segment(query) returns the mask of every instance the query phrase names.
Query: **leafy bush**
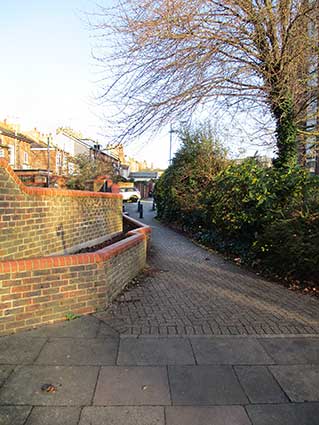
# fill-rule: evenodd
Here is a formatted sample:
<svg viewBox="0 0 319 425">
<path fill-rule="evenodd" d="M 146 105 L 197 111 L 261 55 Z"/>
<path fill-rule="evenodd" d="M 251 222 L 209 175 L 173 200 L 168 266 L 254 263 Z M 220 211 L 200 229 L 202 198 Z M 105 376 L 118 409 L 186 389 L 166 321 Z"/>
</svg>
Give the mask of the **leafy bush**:
<svg viewBox="0 0 319 425">
<path fill-rule="evenodd" d="M 211 129 L 208 125 L 203 125 L 198 128 L 192 129 L 182 129 L 179 135 L 182 145 L 169 167 L 157 182 L 154 195 L 157 205 L 158 214 L 159 218 L 166 222 L 174 222 L 193 230 L 200 226 L 203 221 L 205 215 L 204 204 L 202 197 L 205 192 L 207 187 L 217 173 L 224 169 L 227 164 L 226 155 L 226 151 L 215 138 Z"/>
<path fill-rule="evenodd" d="M 260 228 L 266 219 L 265 214 L 269 209 L 269 204 L 273 195 L 270 190 L 269 183 L 269 170 L 260 166 L 256 160 L 252 159 L 248 159 L 241 164 L 232 164 L 216 176 L 209 186 L 205 195 L 206 213 L 206 224 L 207 228 L 214 228 L 225 237 L 251 239 Z"/>
<path fill-rule="evenodd" d="M 221 172 L 211 183 L 205 196 L 207 216 L 207 227 L 213 226 L 226 235 L 236 238 L 252 239 L 269 224 L 281 218 L 288 217 L 296 212 L 305 213 L 314 208 L 314 180 L 307 171 L 298 167 L 290 169 L 284 173 L 274 168 L 265 168 L 255 158 L 244 160 L 241 164 L 233 164 Z"/>
<path fill-rule="evenodd" d="M 75 157 L 76 171 L 70 178 L 67 182 L 68 189 L 81 190 L 92 190 L 92 183 L 95 178 L 101 175 L 107 175 L 112 178 L 114 171 L 111 162 L 105 162 L 102 157 L 100 159 L 98 153 L 96 159 L 89 154 L 80 154 Z"/>
<path fill-rule="evenodd" d="M 273 273 L 319 283 L 319 178 L 309 174 L 307 170 L 297 167 L 282 169 L 265 167 L 255 158 L 246 159 L 239 164 L 227 161 L 225 151 L 206 128 L 181 132 L 182 146 L 170 166 L 162 176 L 157 184 L 155 193 L 159 218 L 166 222 L 174 223 L 189 231 L 202 242 L 223 252 L 235 254 L 242 261 Z"/>
<path fill-rule="evenodd" d="M 302 216 L 295 217 L 288 219 L 280 219 L 266 227 L 263 233 L 255 243 L 253 249 L 260 260 L 264 268 L 269 271 L 303 280 L 311 280 L 319 284 L 319 213 L 311 214 L 306 217 Z"/>
<path fill-rule="evenodd" d="M 242 261 L 252 264 L 260 264 L 262 268 L 275 273 L 300 279 L 319 280 L 318 270 L 319 264 L 319 225 L 318 214 L 319 200 L 318 179 L 299 167 L 289 169 L 284 172 L 274 168 L 264 168 L 254 159 L 249 159 L 238 165 L 234 164 L 224 170 L 215 178 L 206 194 L 205 198 L 207 215 L 206 228 L 210 230 L 210 235 L 214 229 L 218 249 L 220 249 L 220 239 L 224 244 L 221 249 L 241 256 Z"/>
</svg>

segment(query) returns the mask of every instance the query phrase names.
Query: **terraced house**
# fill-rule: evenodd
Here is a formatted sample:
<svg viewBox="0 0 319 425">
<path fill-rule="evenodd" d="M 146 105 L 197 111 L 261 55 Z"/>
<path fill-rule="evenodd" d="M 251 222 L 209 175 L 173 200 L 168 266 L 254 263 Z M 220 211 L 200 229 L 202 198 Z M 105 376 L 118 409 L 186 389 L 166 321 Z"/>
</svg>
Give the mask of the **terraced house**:
<svg viewBox="0 0 319 425">
<path fill-rule="evenodd" d="M 15 124 L 11 124 L 3 120 L 0 124 L 0 156 L 8 161 L 10 165 L 25 184 L 35 186 L 47 186 L 48 175 L 51 185 L 63 187 L 68 176 L 72 174 L 75 168 L 73 157 L 67 152 L 52 143 L 52 136 L 48 134 L 42 134 L 36 129 L 29 132 L 22 132 L 19 125 Z"/>
</svg>

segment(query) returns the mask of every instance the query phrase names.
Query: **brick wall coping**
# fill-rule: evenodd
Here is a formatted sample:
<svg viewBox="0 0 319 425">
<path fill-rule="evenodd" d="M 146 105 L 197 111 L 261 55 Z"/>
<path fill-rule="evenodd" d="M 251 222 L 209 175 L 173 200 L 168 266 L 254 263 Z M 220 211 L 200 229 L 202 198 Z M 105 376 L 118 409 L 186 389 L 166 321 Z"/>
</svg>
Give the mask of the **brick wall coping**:
<svg viewBox="0 0 319 425">
<path fill-rule="evenodd" d="M 129 216 L 125 215 L 123 215 L 124 220 L 129 222 L 141 233 L 147 234 L 151 233 L 151 227 Z M 128 234 L 135 231 L 135 230 L 128 232 Z"/>
<path fill-rule="evenodd" d="M 4 168 L 13 179 L 23 192 L 29 195 L 42 196 L 49 196 L 54 197 L 58 196 L 75 197 L 97 197 L 104 198 L 121 199 L 122 195 L 118 193 L 109 193 L 97 192 L 74 190 L 69 190 L 49 188 L 35 187 L 25 186 L 23 183 L 8 163 L 4 158 L 0 158 L 0 167 Z"/>
<path fill-rule="evenodd" d="M 132 230 L 127 233 L 127 238 L 95 252 L 70 255 L 48 256 L 44 257 L 16 260 L 0 261 L 0 273 L 12 273 L 33 270 L 40 270 L 71 265 L 83 265 L 93 263 L 97 263 L 105 261 L 136 245 L 147 237 L 147 233 L 151 233 L 151 227 L 146 225 L 124 215 L 124 219 L 134 223 L 136 229 Z"/>
</svg>

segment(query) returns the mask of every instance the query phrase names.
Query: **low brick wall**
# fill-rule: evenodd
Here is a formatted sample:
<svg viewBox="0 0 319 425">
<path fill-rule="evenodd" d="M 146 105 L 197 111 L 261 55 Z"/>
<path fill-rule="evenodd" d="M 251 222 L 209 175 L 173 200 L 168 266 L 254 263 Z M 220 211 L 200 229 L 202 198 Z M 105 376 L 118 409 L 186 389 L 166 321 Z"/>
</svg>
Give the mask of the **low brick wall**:
<svg viewBox="0 0 319 425">
<path fill-rule="evenodd" d="M 0 335 L 5 335 L 18 331 L 30 329 L 41 325 L 65 320 L 67 313 L 86 314 L 105 308 L 124 287 L 145 267 L 147 248 L 151 228 L 125 216 L 124 220 L 129 222 L 136 228 L 127 233 L 127 238 L 94 253 L 36 258 L 20 260 L 0 261 Z"/>
<path fill-rule="evenodd" d="M 95 243 L 122 232 L 122 199 L 120 194 L 103 193 L 27 187 L 22 183 L 5 160 L 0 157 L 0 260 L 6 260 L 36 257 L 55 254 L 71 253 L 84 246 Z"/>
</svg>

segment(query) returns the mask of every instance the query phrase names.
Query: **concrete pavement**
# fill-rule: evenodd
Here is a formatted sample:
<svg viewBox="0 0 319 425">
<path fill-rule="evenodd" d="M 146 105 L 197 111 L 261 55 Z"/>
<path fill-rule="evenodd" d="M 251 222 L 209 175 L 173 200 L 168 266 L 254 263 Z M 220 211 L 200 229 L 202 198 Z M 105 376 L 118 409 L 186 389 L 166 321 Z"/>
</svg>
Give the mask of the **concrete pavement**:
<svg viewBox="0 0 319 425">
<path fill-rule="evenodd" d="M 319 425 L 319 337 L 307 337 L 195 336 L 160 337 L 148 336 L 135 337 L 119 335 L 104 322 L 92 316 L 88 316 L 58 325 L 49 326 L 23 334 L 1 338 L 0 367 L 0 425 L 59 425 L 65 424 L 78 425 L 252 425 Z"/>
</svg>

